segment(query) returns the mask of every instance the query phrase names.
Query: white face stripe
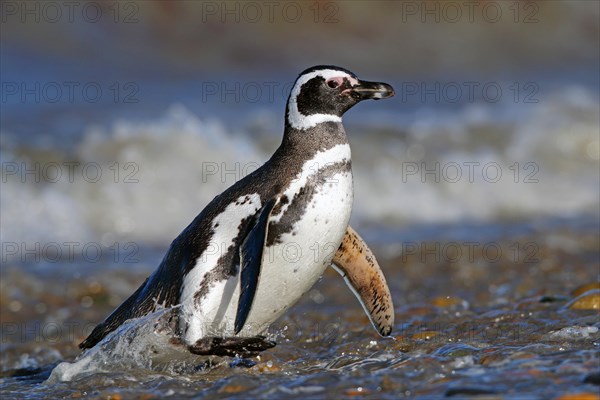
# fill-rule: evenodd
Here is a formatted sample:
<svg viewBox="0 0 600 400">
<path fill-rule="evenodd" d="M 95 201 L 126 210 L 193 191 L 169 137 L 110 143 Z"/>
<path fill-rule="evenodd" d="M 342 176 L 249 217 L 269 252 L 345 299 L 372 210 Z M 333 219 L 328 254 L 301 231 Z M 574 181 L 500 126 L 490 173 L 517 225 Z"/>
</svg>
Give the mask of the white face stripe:
<svg viewBox="0 0 600 400">
<path fill-rule="evenodd" d="M 302 130 L 313 127 L 320 123 L 327 122 L 341 122 L 342 120 L 340 116 L 328 114 L 315 114 L 307 116 L 300 113 L 298 109 L 297 99 L 303 85 L 310 80 L 318 76 L 322 76 L 325 80 L 336 77 L 342 77 L 346 78 L 354 85 L 358 84 L 358 80 L 354 77 L 345 72 L 338 70 L 325 69 L 323 70 L 317 70 L 299 77 L 292 89 L 288 105 L 288 113 L 287 118 L 290 125 L 295 129 Z"/>
</svg>

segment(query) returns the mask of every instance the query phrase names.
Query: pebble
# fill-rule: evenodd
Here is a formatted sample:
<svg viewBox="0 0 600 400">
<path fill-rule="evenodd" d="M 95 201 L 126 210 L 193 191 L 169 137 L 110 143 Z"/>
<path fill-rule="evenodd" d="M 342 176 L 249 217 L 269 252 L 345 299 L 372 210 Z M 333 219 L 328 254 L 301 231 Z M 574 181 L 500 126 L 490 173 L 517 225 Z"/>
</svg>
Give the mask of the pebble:
<svg viewBox="0 0 600 400">
<path fill-rule="evenodd" d="M 566 394 L 559 397 L 555 400 L 600 400 L 600 396 L 594 393 L 585 392 L 583 393 L 576 393 Z"/>
<path fill-rule="evenodd" d="M 438 335 L 438 332 L 434 331 L 424 331 L 415 334 L 411 337 L 415 340 L 429 340 Z"/>
<path fill-rule="evenodd" d="M 344 393 L 348 396 L 363 396 L 369 394 L 371 391 L 362 387 L 359 387 L 355 389 L 347 389 Z"/>
<path fill-rule="evenodd" d="M 600 289 L 594 289 L 585 292 L 574 299 L 565 305 L 565 308 L 584 310 L 600 310 Z"/>
<path fill-rule="evenodd" d="M 596 289 L 600 289 L 600 282 L 594 282 L 582 285 L 581 285 L 574 289 L 571 293 L 573 297 L 577 297 L 586 292 Z"/>
<path fill-rule="evenodd" d="M 588 327 L 572 326 L 563 328 L 557 331 L 552 331 L 544 335 L 544 338 L 551 340 L 582 340 L 590 338 L 591 335 L 595 335 L 600 329 L 596 327 Z"/>
<path fill-rule="evenodd" d="M 232 394 L 241 392 L 245 390 L 247 390 L 247 388 L 241 385 L 227 385 L 225 386 L 219 390 L 219 393 L 223 393 Z"/>
<path fill-rule="evenodd" d="M 445 396 L 450 397 L 460 395 L 470 396 L 494 394 L 498 393 L 494 390 L 482 387 L 454 387 L 456 388 L 451 388 L 446 391 Z"/>
<path fill-rule="evenodd" d="M 587 383 L 596 385 L 600 385 L 600 372 L 595 372 L 597 373 L 591 373 L 586 376 L 583 381 L 583 383 Z"/>
<path fill-rule="evenodd" d="M 462 299 L 457 297 L 447 296 L 444 297 L 442 296 L 438 297 L 437 297 L 432 300 L 432 305 L 442 308 L 450 307 L 460 305 L 462 305 L 466 302 Z"/>
<path fill-rule="evenodd" d="M 273 363 L 272 361 L 267 361 L 269 362 L 257 364 L 256 368 L 261 372 L 276 372 L 281 371 L 281 368 Z"/>
</svg>

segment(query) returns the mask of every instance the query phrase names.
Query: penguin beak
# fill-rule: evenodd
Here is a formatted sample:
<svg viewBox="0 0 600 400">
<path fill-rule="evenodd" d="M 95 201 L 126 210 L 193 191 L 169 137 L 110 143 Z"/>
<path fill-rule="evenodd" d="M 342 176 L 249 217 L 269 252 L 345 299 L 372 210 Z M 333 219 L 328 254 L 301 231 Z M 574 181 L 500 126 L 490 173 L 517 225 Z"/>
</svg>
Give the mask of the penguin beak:
<svg viewBox="0 0 600 400">
<path fill-rule="evenodd" d="M 377 82 L 359 81 L 359 84 L 352 87 L 343 91 L 344 94 L 348 93 L 349 94 L 356 96 L 361 100 L 372 99 L 377 100 L 391 97 L 395 95 L 394 89 L 388 84 L 384 83 Z"/>
</svg>

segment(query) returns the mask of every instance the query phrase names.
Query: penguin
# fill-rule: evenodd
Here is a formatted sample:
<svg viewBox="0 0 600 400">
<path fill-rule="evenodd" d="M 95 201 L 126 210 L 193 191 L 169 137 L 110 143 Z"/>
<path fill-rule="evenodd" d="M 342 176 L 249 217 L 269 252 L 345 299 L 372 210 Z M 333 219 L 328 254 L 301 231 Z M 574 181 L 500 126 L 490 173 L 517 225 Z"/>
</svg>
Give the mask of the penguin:
<svg viewBox="0 0 600 400">
<path fill-rule="evenodd" d="M 353 199 L 353 183 L 350 146 L 342 123 L 342 114 L 365 99 L 384 99 L 394 96 L 394 89 L 386 83 L 362 81 L 353 73 L 341 67 L 323 65 L 309 68 L 299 74 L 292 88 L 286 105 L 284 135 L 280 146 L 265 164 L 230 187 L 212 200 L 172 243 L 158 267 L 127 300 L 94 329 L 78 347 L 85 349 L 93 347 L 127 320 L 144 316 L 161 308 L 173 308 L 176 314 L 177 340 L 193 354 L 227 356 L 252 356 L 276 345 L 264 336 L 266 329 L 305 294 L 331 265 L 339 272 L 360 302 L 378 333 L 383 336 L 390 335 L 394 322 L 394 309 L 390 292 L 384 276 L 373 254 L 360 236 L 349 225 Z"/>
</svg>

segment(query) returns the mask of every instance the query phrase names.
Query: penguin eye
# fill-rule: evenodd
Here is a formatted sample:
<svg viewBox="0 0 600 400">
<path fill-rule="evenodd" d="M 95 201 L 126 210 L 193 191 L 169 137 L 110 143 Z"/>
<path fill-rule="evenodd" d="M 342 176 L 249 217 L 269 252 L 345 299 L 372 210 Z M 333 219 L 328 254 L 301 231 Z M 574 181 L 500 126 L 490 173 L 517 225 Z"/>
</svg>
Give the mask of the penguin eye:
<svg viewBox="0 0 600 400">
<path fill-rule="evenodd" d="M 340 86 L 342 82 L 341 83 L 342 79 L 340 78 L 333 78 L 326 81 L 328 87 L 334 89 Z"/>
</svg>

